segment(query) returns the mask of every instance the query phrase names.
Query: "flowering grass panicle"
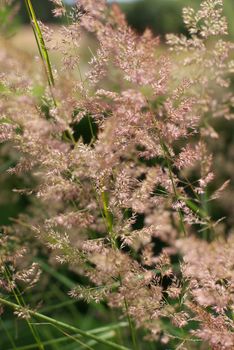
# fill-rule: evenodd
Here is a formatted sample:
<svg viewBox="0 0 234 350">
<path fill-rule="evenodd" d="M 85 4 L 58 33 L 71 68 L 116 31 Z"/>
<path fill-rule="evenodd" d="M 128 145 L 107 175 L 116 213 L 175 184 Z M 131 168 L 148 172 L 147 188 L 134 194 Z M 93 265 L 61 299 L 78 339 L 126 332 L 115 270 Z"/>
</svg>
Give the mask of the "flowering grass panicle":
<svg viewBox="0 0 234 350">
<path fill-rule="evenodd" d="M 73 298 L 98 301 L 105 300 L 110 307 L 120 308 L 129 321 L 130 328 L 142 328 L 148 330 L 148 338 L 164 343 L 176 339 L 177 346 L 200 347 L 200 340 L 214 349 L 232 350 L 234 343 L 231 316 L 233 312 L 233 239 L 230 231 L 220 235 L 219 220 L 209 213 L 208 203 L 225 189 L 214 188 L 213 158 L 209 150 L 209 140 L 219 136 L 213 127 L 213 120 L 219 118 L 232 119 L 233 96 L 229 88 L 231 83 L 230 74 L 234 72 L 231 51 L 234 45 L 226 40 L 227 24 L 222 12 L 223 1 L 202 1 L 197 13 L 191 8 L 184 9 L 183 16 L 188 36 L 167 35 L 167 48 L 162 51 L 159 40 L 148 29 L 140 36 L 129 26 L 117 5 L 107 5 L 105 1 L 84 0 L 77 2 L 70 14 L 61 1 L 53 0 L 55 16 L 66 16 L 68 24 L 61 29 L 62 39 L 60 46 L 46 40 L 47 49 L 62 51 L 61 66 L 55 73 L 55 84 L 38 95 L 34 84 L 43 84 L 41 76 L 32 81 L 31 74 L 14 62 L 8 65 L 20 68 L 19 75 L 1 77 L 2 90 L 0 135 L 2 143 L 10 140 L 22 157 L 16 166 L 8 171 L 12 173 L 30 172 L 38 182 L 34 188 L 24 190 L 35 197 L 38 208 L 37 214 L 33 219 L 29 216 L 23 224 L 29 226 L 41 244 L 47 247 L 60 263 L 68 263 L 70 268 L 88 278 L 89 284 L 75 286 L 69 293 Z M 96 39 L 94 49 L 89 49 L 90 60 L 84 71 L 80 69 L 79 45 L 88 31 Z M 33 285 L 39 277 L 36 265 L 32 265 L 30 269 L 16 274 L 14 279 L 24 278 L 27 282 L 31 277 Z M 44 26 L 45 38 L 53 34 Z"/>
</svg>

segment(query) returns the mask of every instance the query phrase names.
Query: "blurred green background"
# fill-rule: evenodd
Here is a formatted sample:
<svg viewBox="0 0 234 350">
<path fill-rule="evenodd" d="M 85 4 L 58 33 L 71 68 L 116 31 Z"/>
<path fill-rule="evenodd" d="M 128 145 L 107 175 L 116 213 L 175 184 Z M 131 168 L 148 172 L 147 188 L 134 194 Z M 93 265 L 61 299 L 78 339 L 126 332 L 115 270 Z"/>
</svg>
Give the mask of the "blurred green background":
<svg viewBox="0 0 234 350">
<path fill-rule="evenodd" d="M 196 8 L 200 4 L 200 0 L 131 0 L 123 0 L 119 2 L 126 15 L 129 22 L 136 30 L 142 32 L 147 27 L 151 28 L 155 34 L 164 34 L 170 32 L 184 32 L 183 23 L 181 17 L 181 11 L 183 7 L 191 5 Z M 49 22 L 54 21 L 54 19 L 51 14 L 52 5 L 50 1 L 46 0 L 32 0 L 34 7 L 39 18 L 43 21 Z M 234 36 L 234 25 L 233 21 L 234 11 L 234 0 L 224 0 L 225 14 L 228 18 L 229 22 L 231 35 Z M 21 23 L 28 23 L 28 17 L 25 8 L 23 4 L 24 0 L 20 0 L 21 5 L 20 14 L 19 12 Z M 67 3 L 71 3 L 73 0 L 67 0 Z"/>
</svg>

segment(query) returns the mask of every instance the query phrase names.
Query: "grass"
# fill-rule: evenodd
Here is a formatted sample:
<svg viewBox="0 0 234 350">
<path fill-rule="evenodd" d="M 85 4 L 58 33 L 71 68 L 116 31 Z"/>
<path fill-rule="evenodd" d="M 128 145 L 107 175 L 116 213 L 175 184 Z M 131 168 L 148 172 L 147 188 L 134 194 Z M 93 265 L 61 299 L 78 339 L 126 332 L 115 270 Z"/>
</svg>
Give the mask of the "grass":
<svg viewBox="0 0 234 350">
<path fill-rule="evenodd" d="M 67 323 L 59 321 L 53 318 L 47 316 L 41 313 L 28 309 L 26 309 L 20 305 L 12 302 L 0 297 L 0 303 L 11 308 L 16 311 L 22 312 L 26 311 L 30 317 L 37 319 L 44 322 L 48 325 L 51 325 L 59 329 L 64 330 L 62 329 L 72 332 L 76 335 L 81 336 L 84 338 L 90 339 L 98 343 L 100 343 L 107 346 L 111 349 L 124 350 L 128 350 L 128 348 L 117 344 L 105 339 L 107 333 L 99 334 L 99 336 L 95 335 L 95 330 L 94 330 L 87 332 L 84 331 Z M 111 330 L 111 326 L 109 326 L 109 329 L 107 326 L 107 331 Z M 42 343 L 40 345 L 44 350 L 44 347 Z M 113 333 L 111 333 L 111 336 L 113 336 Z M 66 336 L 70 337 L 70 335 Z"/>
<path fill-rule="evenodd" d="M 27 314 L 34 319 L 38 319 L 40 323 L 32 322 L 26 319 L 26 321 L 31 331 L 33 338 L 37 342 L 17 347 L 12 336 L 13 328 L 7 329 L 4 322 L 3 329 L 7 338 L 10 342 L 13 349 L 24 350 L 37 348 L 43 350 L 49 346 L 52 349 L 57 349 L 58 344 L 66 343 L 68 339 L 73 341 L 73 343 L 79 344 L 81 348 L 92 349 L 93 346 L 100 344 L 108 349 L 112 349 L 127 350 L 128 348 L 113 342 L 108 339 L 116 337 L 116 329 L 119 333 L 122 327 L 129 326 L 133 341 L 134 349 L 138 349 L 135 337 L 134 325 L 128 315 L 128 322 L 120 322 L 104 327 L 92 328 L 91 331 L 85 331 L 70 324 L 27 308 L 25 302 L 20 302 L 21 293 L 17 292 L 15 294 L 16 303 L 0 297 L 0 303 L 18 312 L 23 312 L 26 310 Z M 46 47 L 42 32 L 34 10 L 32 4 L 31 0 L 25 0 L 25 3 L 29 17 L 30 18 L 35 39 L 50 90 L 55 107 L 57 105 L 53 95 L 53 87 L 55 84 L 51 63 L 48 51 Z M 62 274 L 50 266 L 43 259 L 37 259 L 37 261 L 44 272 L 48 274 L 59 283 L 65 287 L 70 289 L 74 287 L 75 283 L 66 276 Z M 67 298 L 56 285 L 55 290 L 57 295 L 61 299 L 61 303 L 55 303 L 44 308 L 44 311 L 55 311 L 61 308 L 69 308 L 74 317 L 75 323 L 77 319 L 77 311 L 74 300 L 66 300 Z M 106 218 L 108 226 L 111 232 L 112 221 L 107 209 L 106 196 L 103 197 L 104 209 L 104 214 Z M 51 330 L 51 326 L 64 334 L 63 337 L 54 336 Z M 82 337 L 90 340 L 85 343 L 79 338 Z M 39 335 L 42 333 L 42 341 Z M 96 306 L 95 310 L 101 309 Z M 46 298 L 50 295 L 46 293 Z M 41 326 L 46 326 L 42 330 Z M 38 327 L 40 331 L 38 334 Z"/>
</svg>

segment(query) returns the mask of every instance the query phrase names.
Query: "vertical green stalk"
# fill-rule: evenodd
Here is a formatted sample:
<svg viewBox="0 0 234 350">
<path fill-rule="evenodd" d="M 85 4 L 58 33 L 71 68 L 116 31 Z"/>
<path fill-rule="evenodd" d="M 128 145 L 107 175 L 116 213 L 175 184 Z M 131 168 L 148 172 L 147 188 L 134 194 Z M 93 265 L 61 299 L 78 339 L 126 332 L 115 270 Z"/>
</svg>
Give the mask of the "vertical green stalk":
<svg viewBox="0 0 234 350">
<path fill-rule="evenodd" d="M 31 332 L 37 344 L 39 350 L 44 350 L 44 347 L 40 339 L 40 337 L 33 325 L 26 319 L 26 321 Z M 19 307 L 23 308 L 27 306 L 26 305 L 23 298 L 20 293 L 17 287 L 14 287 L 13 290 L 13 294 Z M 8 283 L 11 283 L 11 274 L 7 267 L 4 268 L 6 269 L 4 269 L 6 277 L 8 281 Z M 15 290 L 16 288 L 16 292 Z"/>
<path fill-rule="evenodd" d="M 128 323 L 131 336 L 133 347 L 134 350 L 139 350 L 139 347 L 137 341 L 136 335 L 136 331 L 135 326 L 132 320 L 130 314 L 129 316 L 129 311 L 128 302 L 125 296 L 124 297 L 124 304 L 127 316 Z M 121 287 L 122 285 L 122 279 L 120 275 L 119 278 Z"/>
<path fill-rule="evenodd" d="M 127 313 L 127 317 L 130 330 L 131 334 L 132 341 L 134 350 L 139 350 L 139 348 L 136 338 L 136 332 L 135 327 L 131 318 L 129 314 L 128 305 L 126 298 L 124 296 L 124 300 L 125 308 Z"/>
<path fill-rule="evenodd" d="M 155 129 L 156 129 L 158 140 L 159 138 L 160 145 L 162 149 L 167 163 L 167 168 L 168 166 L 170 180 L 172 184 L 174 195 L 178 201 L 180 198 L 180 197 L 177 191 L 176 185 L 175 185 L 173 177 L 173 174 L 170 161 L 170 153 L 166 145 L 162 139 L 159 130 L 158 132 L 158 127 L 155 119 L 154 118 Z M 178 212 L 179 216 L 180 224 L 181 229 L 185 237 L 187 234 L 184 222 L 183 212 L 179 209 Z M 151 111 L 150 102 L 146 99 L 148 105 Z"/>
<path fill-rule="evenodd" d="M 159 136 L 159 139 L 162 150 L 163 150 L 165 159 L 166 159 L 167 165 L 169 172 L 169 176 L 172 184 L 174 195 L 175 196 L 178 201 L 180 198 L 179 194 L 178 194 L 176 186 L 174 182 L 172 170 L 170 162 L 170 154 L 167 148 L 167 147 L 161 138 L 160 134 Z M 181 229 L 184 235 L 187 236 L 186 227 L 185 229 L 183 213 L 180 208 L 178 211 L 180 222 Z"/>
<path fill-rule="evenodd" d="M 52 70 L 52 66 L 50 60 L 47 48 L 46 47 L 42 32 L 35 13 L 34 9 L 32 5 L 31 0 L 25 0 L 25 3 L 28 14 L 30 19 L 38 49 L 41 58 L 45 71 L 48 83 L 51 93 L 54 104 L 56 107 L 56 103 L 55 99 L 53 95 L 52 87 L 54 86 L 54 79 Z"/>
<path fill-rule="evenodd" d="M 103 208 L 104 218 L 105 218 L 107 227 L 111 242 L 112 248 L 117 248 L 116 244 L 116 240 L 115 235 L 113 231 L 113 218 L 111 212 L 109 211 L 108 204 L 108 195 L 106 191 L 102 192 L 101 196 Z"/>
</svg>

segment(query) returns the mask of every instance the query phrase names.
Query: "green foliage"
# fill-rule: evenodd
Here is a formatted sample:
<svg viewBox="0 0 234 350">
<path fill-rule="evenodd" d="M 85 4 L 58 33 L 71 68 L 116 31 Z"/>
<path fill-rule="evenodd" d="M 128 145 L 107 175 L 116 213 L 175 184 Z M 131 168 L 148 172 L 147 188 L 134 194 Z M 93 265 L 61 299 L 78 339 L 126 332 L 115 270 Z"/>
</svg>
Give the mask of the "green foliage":
<svg viewBox="0 0 234 350">
<path fill-rule="evenodd" d="M 0 2 L 0 33 L 1 33 L 6 37 L 12 36 L 15 32 L 17 28 L 19 23 L 18 24 L 19 21 L 15 19 L 15 16 L 18 11 L 18 6 L 10 6 L 2 5 Z M 1 90 L 1 85 L 0 88 Z"/>
<path fill-rule="evenodd" d="M 123 4 L 122 7 L 126 13 L 129 24 L 134 27 L 137 31 L 142 32 L 147 28 L 151 28 L 156 35 L 163 35 L 170 32 L 176 33 L 185 32 L 185 30 L 181 16 L 182 10 L 184 6 L 191 6 L 194 8 L 198 7 L 200 3 L 200 0 L 140 0 L 133 3 Z M 234 26 L 233 22 L 234 10 L 234 2 L 231 0 L 226 0 L 224 3 L 224 12 L 228 19 L 230 28 L 229 30 L 232 37 L 234 36 Z"/>
<path fill-rule="evenodd" d="M 52 12 L 53 6 L 51 2 L 47 0 L 39 0 L 41 1 L 36 0 L 32 0 L 32 4 L 35 11 L 36 12 L 39 19 L 44 22 L 49 22 L 54 21 L 54 19 L 52 15 Z M 30 20 L 29 19 L 26 7 L 25 8 L 24 0 L 20 0 L 20 7 L 19 18 L 20 16 L 22 22 L 25 23 L 29 23 Z"/>
</svg>

